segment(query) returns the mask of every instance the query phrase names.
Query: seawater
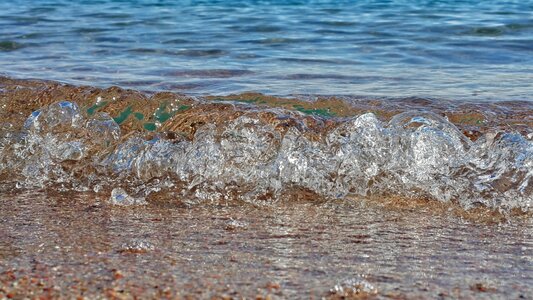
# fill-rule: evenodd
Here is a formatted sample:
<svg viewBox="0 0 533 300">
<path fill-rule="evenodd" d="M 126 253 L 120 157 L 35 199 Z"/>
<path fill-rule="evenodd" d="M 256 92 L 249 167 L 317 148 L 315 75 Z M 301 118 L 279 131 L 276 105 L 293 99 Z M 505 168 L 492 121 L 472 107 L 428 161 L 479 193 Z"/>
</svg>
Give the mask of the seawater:
<svg viewBox="0 0 533 300">
<path fill-rule="evenodd" d="M 532 100 L 533 91 L 533 1 L 422 1 L 151 1 L 147 0 L 117 1 L 50 0 L 44 1 L 15 1 L 0 1 L 0 70 L 4 75 L 59 80 L 71 83 L 103 86 L 116 85 L 144 90 L 171 90 L 194 94 L 225 94 L 252 91 L 281 95 L 294 94 L 333 94 L 393 97 L 413 96 L 465 100 Z"/>
<path fill-rule="evenodd" d="M 126 98 L 100 100 L 93 105 L 90 95 L 86 100 L 53 102 L 34 111 L 21 123 L 24 116 L 2 113 L 13 122 L 2 122 L 2 137 L 0 141 L 0 173 L 3 183 L 26 189 L 56 189 L 68 191 L 111 193 L 110 202 L 121 205 L 147 204 L 145 200 L 182 198 L 188 201 L 212 202 L 240 200 L 246 203 L 276 202 L 291 198 L 342 199 L 352 195 L 371 197 L 395 196 L 419 199 L 423 198 L 458 204 L 467 209 L 483 206 L 504 212 L 518 210 L 529 213 L 533 204 L 533 151 L 532 134 L 491 128 L 473 141 L 446 118 L 430 111 L 408 111 L 394 115 L 388 122 L 381 120 L 372 112 L 344 117 L 312 115 L 321 110 L 303 109 L 298 103 L 291 109 L 228 101 L 179 99 L 170 100 L 137 100 L 131 95 Z M 30 98 L 43 96 L 23 92 L 22 105 Z M 2 104 L 11 107 L 22 106 L 14 100 Z M 7 85 L 7 89 L 24 90 L 22 86 Z M 62 90 L 50 88 L 46 92 L 56 94 Z M 2 99 L 17 99 L 13 92 Z M 153 112 L 148 109 L 155 104 L 159 106 Z M 83 89 L 76 92 L 83 95 Z"/>
</svg>

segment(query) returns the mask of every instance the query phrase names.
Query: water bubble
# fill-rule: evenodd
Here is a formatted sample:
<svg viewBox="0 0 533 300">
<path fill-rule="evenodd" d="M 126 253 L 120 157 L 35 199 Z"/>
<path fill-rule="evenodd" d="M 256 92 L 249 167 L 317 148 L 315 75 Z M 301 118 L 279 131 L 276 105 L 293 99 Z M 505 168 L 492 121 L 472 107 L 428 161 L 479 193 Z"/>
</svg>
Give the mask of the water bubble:
<svg viewBox="0 0 533 300">
<path fill-rule="evenodd" d="M 125 190 L 119 187 L 118 188 L 114 188 L 111 193 L 111 196 L 109 200 L 111 204 L 116 205 L 122 206 L 143 205 L 147 205 L 146 201 L 142 198 L 135 198 L 127 194 Z"/>
<path fill-rule="evenodd" d="M 44 186 L 52 182 L 70 183 L 78 189 L 91 186 L 97 193 L 104 186 L 115 186 L 119 184 L 137 195 L 147 196 L 150 192 L 170 191 L 186 198 L 213 201 L 237 199 L 255 203 L 283 199 L 288 192 L 301 191 L 326 199 L 342 198 L 348 195 L 391 195 L 431 198 L 441 201 L 455 201 L 467 208 L 480 204 L 497 209 L 518 208 L 527 211 L 533 206 L 533 143 L 530 138 L 516 133 L 490 132 L 472 142 L 445 118 L 430 112 L 407 112 L 396 115 L 386 124 L 371 113 L 340 120 L 333 126 L 316 129 L 309 128 L 310 121 L 300 115 L 281 110 L 269 111 L 268 121 L 254 112 L 244 112 L 234 119 L 223 120 L 220 124 L 204 123 L 196 128 L 193 137 L 169 140 L 155 132 L 149 138 L 141 132 L 134 132 L 124 137 L 118 124 L 106 113 L 98 112 L 91 116 L 82 115 L 76 103 L 64 101 L 51 104 L 34 112 L 27 118 L 21 134 L 7 130 L 0 142 L 0 166 L 28 185 Z M 110 202 L 119 205 L 144 204 L 143 198 L 136 199 L 117 186 L 112 193 Z"/>
<path fill-rule="evenodd" d="M 37 111 L 32 112 L 28 118 L 26 120 L 24 124 L 24 128 L 28 130 L 34 129 L 33 130 L 40 130 L 39 117 L 41 113 L 41 111 L 39 110 L 35 110 Z"/>
<path fill-rule="evenodd" d="M 232 231 L 246 229 L 248 228 L 248 223 L 244 222 L 245 221 L 240 221 L 232 219 L 226 223 L 225 230 L 230 231 Z"/>
<path fill-rule="evenodd" d="M 127 253 L 140 254 L 152 251 L 155 249 L 155 246 L 151 243 L 147 241 L 143 240 L 133 240 L 133 241 L 126 243 L 122 244 L 119 249 L 118 252 L 123 253 Z"/>
<path fill-rule="evenodd" d="M 330 290 L 330 294 L 336 296 L 350 299 L 356 297 L 367 297 L 372 295 L 376 295 L 379 291 L 374 286 L 362 277 L 358 278 L 355 278 L 347 280 L 335 285 L 333 289 Z"/>
</svg>

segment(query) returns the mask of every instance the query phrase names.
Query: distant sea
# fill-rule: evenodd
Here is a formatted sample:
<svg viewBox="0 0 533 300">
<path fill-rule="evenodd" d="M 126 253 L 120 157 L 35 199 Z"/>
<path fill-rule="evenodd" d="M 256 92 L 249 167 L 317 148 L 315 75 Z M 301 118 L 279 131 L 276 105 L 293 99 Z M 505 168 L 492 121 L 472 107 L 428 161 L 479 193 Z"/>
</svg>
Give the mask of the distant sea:
<svg viewBox="0 0 533 300">
<path fill-rule="evenodd" d="M 403 97 L 410 96 L 440 98 L 451 100 L 533 100 L 533 1 L 424 1 L 420 0 L 404 1 L 185 1 L 54 0 L 30 1 L 0 1 L 0 74 L 18 78 L 52 79 L 70 83 L 105 87 L 112 85 L 150 91 L 170 90 L 190 94 L 227 94 L 252 91 L 278 95 L 303 94 L 370 96 L 375 97 Z"/>
</svg>

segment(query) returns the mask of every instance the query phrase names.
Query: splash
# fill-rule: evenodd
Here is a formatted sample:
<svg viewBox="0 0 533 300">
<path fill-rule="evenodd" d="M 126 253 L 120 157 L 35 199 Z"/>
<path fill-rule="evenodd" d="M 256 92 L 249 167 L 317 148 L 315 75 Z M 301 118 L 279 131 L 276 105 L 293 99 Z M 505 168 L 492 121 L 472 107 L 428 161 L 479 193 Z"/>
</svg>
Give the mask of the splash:
<svg viewBox="0 0 533 300">
<path fill-rule="evenodd" d="M 297 111 L 270 108 L 262 110 L 241 108 L 237 105 L 231 106 L 234 116 L 220 121 L 198 123 L 190 136 L 166 132 L 132 131 L 123 133 L 116 119 L 103 112 L 88 113 L 73 102 L 64 101 L 51 104 L 33 112 L 18 131 L 8 124 L 3 124 L 0 148 L 0 168 L 5 181 L 17 182 L 17 188 L 45 188 L 54 186 L 61 190 L 111 192 L 111 202 L 117 204 L 138 204 L 153 194 L 165 193 L 188 199 L 206 200 L 281 201 L 289 194 L 308 193 L 327 200 L 356 195 L 365 196 L 396 195 L 404 197 L 427 198 L 445 202 L 456 202 L 467 208 L 482 206 L 500 210 L 518 209 L 529 212 L 533 203 L 533 142 L 526 136 L 514 132 L 489 131 L 473 142 L 445 118 L 430 112 L 410 111 L 397 114 L 387 122 L 381 121 L 372 113 L 337 119 L 333 122 L 323 117 L 311 117 Z M 177 115 L 168 122 L 186 122 L 183 116 Z"/>
</svg>

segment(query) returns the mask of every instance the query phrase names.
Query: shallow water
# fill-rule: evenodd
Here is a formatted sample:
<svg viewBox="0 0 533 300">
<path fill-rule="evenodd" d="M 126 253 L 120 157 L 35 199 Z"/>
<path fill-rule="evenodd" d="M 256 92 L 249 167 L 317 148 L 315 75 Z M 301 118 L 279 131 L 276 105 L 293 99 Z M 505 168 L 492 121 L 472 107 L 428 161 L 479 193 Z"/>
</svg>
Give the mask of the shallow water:
<svg viewBox="0 0 533 300">
<path fill-rule="evenodd" d="M 144 90 L 164 90 L 181 91 L 190 94 L 223 94 L 251 91 L 282 95 L 291 94 L 338 94 L 395 97 L 410 96 L 468 100 L 531 100 L 533 96 L 533 1 L 525 1 L 218 1 L 68 1 L 64 0 L 24 1 L 0 2 L 0 72 L 11 76 L 61 80 L 72 83 L 103 86 L 116 85 Z"/>
<path fill-rule="evenodd" d="M 166 294 L 207 298 L 214 296 L 252 297 L 269 294 L 275 298 L 318 298 L 348 294 L 352 291 L 358 296 L 401 299 L 427 298 L 528 299 L 533 296 L 533 224 L 530 219 L 499 223 L 470 221 L 453 214 L 422 207 L 401 209 L 359 199 L 329 202 L 279 202 L 274 205 L 257 206 L 237 202 L 224 205 L 187 205 L 177 199 L 172 205 L 167 202 L 134 208 L 116 208 L 94 194 L 30 192 L 0 195 L 0 297 L 10 293 L 14 296 L 44 295 L 73 297 L 80 294 L 89 297 L 120 295 L 147 297 L 161 297 Z"/>
</svg>

